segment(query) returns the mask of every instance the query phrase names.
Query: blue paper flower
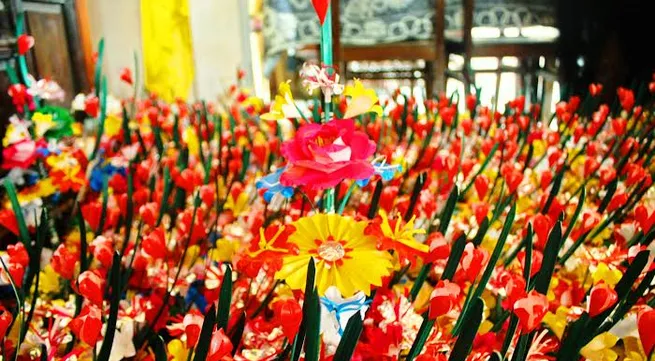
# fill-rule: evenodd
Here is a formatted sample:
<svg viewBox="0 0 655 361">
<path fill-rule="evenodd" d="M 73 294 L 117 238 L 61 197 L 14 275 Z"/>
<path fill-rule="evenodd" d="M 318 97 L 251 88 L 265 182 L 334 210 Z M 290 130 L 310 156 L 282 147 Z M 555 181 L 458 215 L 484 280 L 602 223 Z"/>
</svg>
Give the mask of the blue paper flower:
<svg viewBox="0 0 655 361">
<path fill-rule="evenodd" d="M 286 168 L 284 167 L 276 171 L 263 177 L 256 182 L 256 186 L 257 190 L 265 190 L 263 196 L 266 202 L 270 202 L 276 194 L 281 194 L 285 198 L 291 198 L 294 193 L 293 187 L 283 186 L 280 182 L 280 177 Z"/>
<path fill-rule="evenodd" d="M 110 163 L 102 164 L 102 162 L 95 167 L 92 171 L 89 184 L 92 190 L 98 192 L 102 190 L 103 182 L 103 178 L 106 176 L 109 180 L 114 174 L 118 173 L 124 177 L 127 177 L 127 173 L 125 167 L 116 167 Z"/>
<path fill-rule="evenodd" d="M 388 181 L 394 178 L 395 174 L 402 172 L 402 165 L 392 165 L 388 164 L 383 160 L 380 162 L 373 162 L 374 170 L 375 170 L 374 174 L 380 175 L 380 176 L 384 181 Z M 362 187 L 366 186 L 369 182 L 371 178 L 367 179 L 357 180 L 356 182 L 358 186 Z"/>
</svg>

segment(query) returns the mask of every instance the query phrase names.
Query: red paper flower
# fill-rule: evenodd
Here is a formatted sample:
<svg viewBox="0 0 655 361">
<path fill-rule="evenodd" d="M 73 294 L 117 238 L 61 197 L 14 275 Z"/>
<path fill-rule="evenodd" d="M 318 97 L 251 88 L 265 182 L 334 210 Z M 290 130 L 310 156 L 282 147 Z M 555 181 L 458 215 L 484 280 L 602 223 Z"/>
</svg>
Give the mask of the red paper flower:
<svg viewBox="0 0 655 361">
<path fill-rule="evenodd" d="M 7 246 L 7 252 L 9 256 L 9 261 L 12 263 L 19 264 L 23 266 L 27 266 L 29 262 L 29 255 L 27 251 L 22 243 L 16 243 L 15 245 L 11 245 Z"/>
<path fill-rule="evenodd" d="M 518 316 L 520 328 L 522 333 L 527 333 L 533 331 L 541 322 L 548 310 L 548 300 L 546 296 L 537 292 L 533 289 L 527 296 L 515 302 L 514 307 L 514 313 Z"/>
<path fill-rule="evenodd" d="M 24 55 L 34 46 L 35 42 L 34 37 L 24 34 L 21 35 L 17 37 L 17 46 L 19 55 Z"/>
<path fill-rule="evenodd" d="M 155 259 L 163 259 L 167 254 L 166 240 L 165 233 L 163 226 L 160 226 L 151 232 L 145 237 L 144 237 L 142 242 L 143 250 L 146 254 Z"/>
<path fill-rule="evenodd" d="M 3 158 L 2 169 L 8 169 L 17 168 L 26 169 L 33 165 L 38 156 L 37 149 L 37 143 L 30 139 L 25 139 L 11 145 L 3 150 Z"/>
<path fill-rule="evenodd" d="M 366 160 L 375 153 L 376 146 L 364 132 L 355 130 L 354 120 L 334 120 L 324 124 L 309 124 L 301 127 L 294 138 L 282 144 L 282 154 L 289 161 L 289 165 L 282 175 L 280 180 L 283 185 L 290 186 L 305 185 L 315 189 L 324 189 L 336 186 L 340 182 L 346 179 L 358 180 L 370 178 L 374 173 L 374 167 Z"/>
<path fill-rule="evenodd" d="M 283 257 L 291 252 L 293 245 L 287 242 L 288 237 L 296 230 L 292 225 L 279 226 L 281 225 L 271 225 L 265 229 L 260 227 L 258 234 L 251 240 L 250 245 L 247 250 L 237 262 L 239 270 L 243 271 L 248 277 L 255 278 L 263 266 L 269 272 L 276 272 L 282 268 L 283 261 Z"/>
<path fill-rule="evenodd" d="M 112 265 L 114 249 L 113 243 L 111 240 L 103 236 L 99 236 L 92 241 L 89 248 L 93 255 L 95 259 L 99 261 L 103 266 L 108 268 Z"/>
<path fill-rule="evenodd" d="M 204 321 L 204 316 L 196 310 L 192 310 L 184 316 L 183 323 L 184 327 L 184 331 L 187 337 L 186 344 L 187 349 L 189 349 L 196 346 L 200 335 L 202 325 Z"/>
<path fill-rule="evenodd" d="M 458 301 L 461 290 L 458 285 L 447 280 L 441 280 L 437 285 L 432 292 L 431 297 L 429 311 L 429 318 L 434 319 L 451 311 L 457 303 Z"/>
<path fill-rule="evenodd" d="M 120 75 L 120 79 L 124 82 L 130 85 L 134 84 L 133 83 L 132 71 L 127 67 L 122 69 Z"/>
<path fill-rule="evenodd" d="M 101 314 L 101 310 L 97 306 L 86 304 L 83 308 L 79 316 L 75 317 L 70 323 L 70 328 L 77 338 L 89 345 L 94 346 L 100 337 L 102 327 Z"/>
<path fill-rule="evenodd" d="M 82 273 L 78 278 L 78 293 L 86 298 L 96 305 L 102 305 L 104 297 L 105 283 L 105 279 L 93 271 L 87 270 Z"/>
<path fill-rule="evenodd" d="M 489 256 L 488 252 L 482 248 L 477 248 L 471 243 L 467 243 L 464 250 L 460 263 L 461 269 L 466 280 L 472 282 L 481 274 L 481 270 L 485 267 L 487 262 L 488 262 Z"/>
<path fill-rule="evenodd" d="M 214 331 L 211 338 L 209 352 L 206 359 L 208 361 L 219 361 L 224 360 L 225 357 L 230 355 L 233 348 L 230 340 L 224 332 L 222 328 Z"/>
<path fill-rule="evenodd" d="M 618 297 L 616 291 L 604 283 L 600 283 L 593 287 L 590 293 L 588 301 L 588 312 L 591 317 L 594 317 L 602 313 L 614 305 L 618 301 Z"/>
<path fill-rule="evenodd" d="M 302 308 L 296 299 L 292 298 L 280 299 L 271 305 L 274 313 L 274 318 L 280 325 L 286 337 L 290 340 L 295 337 L 299 329 L 302 317 Z"/>
<path fill-rule="evenodd" d="M 24 113 L 25 107 L 26 105 L 31 112 L 35 109 L 35 104 L 32 95 L 28 91 L 27 87 L 22 84 L 11 84 L 8 89 L 8 94 L 12 97 L 12 101 L 17 110 L 20 114 Z"/>
<path fill-rule="evenodd" d="M 643 346 L 646 355 L 650 355 L 653 350 L 655 346 L 655 332 L 652 331 L 655 326 L 655 309 L 650 309 L 639 313 L 638 318 L 638 330 L 641 342 Z"/>
<path fill-rule="evenodd" d="M 76 263 L 79 259 L 79 253 L 71 251 L 65 244 L 60 244 L 56 250 L 55 250 L 51 259 L 51 265 L 54 271 L 60 275 L 63 278 L 70 281 L 73 277 Z"/>
<path fill-rule="evenodd" d="M 0 225 L 11 231 L 14 235 L 18 235 L 19 231 L 16 217 L 13 211 L 9 209 L 2 209 L 0 212 Z"/>
<path fill-rule="evenodd" d="M 8 311 L 5 307 L 0 305 L 0 340 L 4 340 L 4 336 L 5 337 L 9 327 L 12 323 L 13 322 L 13 318 L 12 313 Z"/>
</svg>

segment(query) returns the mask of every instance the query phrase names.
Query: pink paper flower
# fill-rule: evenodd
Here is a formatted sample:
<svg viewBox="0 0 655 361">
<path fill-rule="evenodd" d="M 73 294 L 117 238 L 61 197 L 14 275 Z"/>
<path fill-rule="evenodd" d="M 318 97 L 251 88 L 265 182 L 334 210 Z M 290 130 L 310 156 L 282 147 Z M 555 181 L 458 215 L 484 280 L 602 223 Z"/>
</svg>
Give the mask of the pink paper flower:
<svg viewBox="0 0 655 361">
<path fill-rule="evenodd" d="M 25 169 L 29 168 L 36 160 L 38 155 L 37 150 L 37 143 L 32 140 L 25 139 L 11 145 L 3 150 L 3 157 L 4 161 L 2 165 L 4 169 L 20 168 Z"/>
<path fill-rule="evenodd" d="M 334 120 L 324 124 L 309 124 L 300 128 L 294 139 L 286 142 L 282 145 L 282 154 L 290 163 L 280 179 L 282 185 L 293 186 L 305 185 L 315 189 L 324 189 L 336 186 L 340 182 L 345 179 L 361 180 L 371 177 L 374 173 L 374 168 L 367 158 L 373 155 L 376 149 L 375 143 L 363 132 L 355 130 L 354 120 Z"/>
</svg>

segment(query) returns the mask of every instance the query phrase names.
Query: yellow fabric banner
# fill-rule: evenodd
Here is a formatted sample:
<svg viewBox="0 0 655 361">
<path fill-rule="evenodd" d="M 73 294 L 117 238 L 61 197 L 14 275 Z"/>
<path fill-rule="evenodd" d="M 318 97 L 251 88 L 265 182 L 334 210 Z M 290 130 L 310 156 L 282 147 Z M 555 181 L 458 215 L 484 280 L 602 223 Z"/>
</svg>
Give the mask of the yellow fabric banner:
<svg viewBox="0 0 655 361">
<path fill-rule="evenodd" d="M 145 74 L 145 88 L 149 91 L 157 94 L 167 101 L 171 101 L 178 97 L 184 99 L 188 97 L 194 79 L 193 47 L 190 28 L 188 0 L 141 0 L 141 22 L 143 51 Z"/>
</svg>

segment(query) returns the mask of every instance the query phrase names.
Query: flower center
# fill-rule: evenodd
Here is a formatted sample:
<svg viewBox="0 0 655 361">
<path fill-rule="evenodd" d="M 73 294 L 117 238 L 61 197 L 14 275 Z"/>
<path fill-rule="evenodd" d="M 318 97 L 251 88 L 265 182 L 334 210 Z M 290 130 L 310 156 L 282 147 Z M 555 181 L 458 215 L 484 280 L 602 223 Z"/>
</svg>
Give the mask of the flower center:
<svg viewBox="0 0 655 361">
<path fill-rule="evenodd" d="M 324 260 L 330 262 L 334 262 L 339 260 L 344 257 L 346 252 L 342 244 L 336 241 L 326 241 L 321 244 L 318 248 L 317 252 L 320 257 Z"/>
</svg>

